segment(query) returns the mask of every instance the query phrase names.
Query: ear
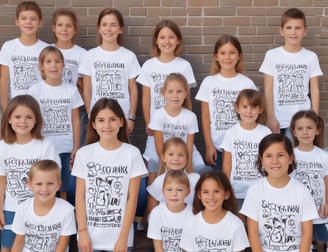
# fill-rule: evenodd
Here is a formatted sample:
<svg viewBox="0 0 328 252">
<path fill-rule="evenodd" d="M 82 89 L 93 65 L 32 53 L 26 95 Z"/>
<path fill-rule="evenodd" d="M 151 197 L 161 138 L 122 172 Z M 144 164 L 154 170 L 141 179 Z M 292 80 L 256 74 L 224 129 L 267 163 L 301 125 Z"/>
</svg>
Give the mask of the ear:
<svg viewBox="0 0 328 252">
<path fill-rule="evenodd" d="M 291 164 L 294 160 L 294 156 L 295 158 L 294 154 L 293 154 L 289 156 L 289 164 Z"/>
<path fill-rule="evenodd" d="M 55 32 L 55 25 L 52 25 L 52 32 Z"/>
<path fill-rule="evenodd" d="M 31 190 L 31 185 L 32 187 L 31 181 L 28 177 L 26 180 L 26 184 L 29 189 Z"/>
<path fill-rule="evenodd" d="M 95 124 L 96 123 L 92 122 L 92 128 L 95 129 L 96 129 Z"/>
<path fill-rule="evenodd" d="M 224 197 L 225 200 L 228 200 L 230 197 L 230 192 L 228 191 L 226 191 Z"/>
</svg>

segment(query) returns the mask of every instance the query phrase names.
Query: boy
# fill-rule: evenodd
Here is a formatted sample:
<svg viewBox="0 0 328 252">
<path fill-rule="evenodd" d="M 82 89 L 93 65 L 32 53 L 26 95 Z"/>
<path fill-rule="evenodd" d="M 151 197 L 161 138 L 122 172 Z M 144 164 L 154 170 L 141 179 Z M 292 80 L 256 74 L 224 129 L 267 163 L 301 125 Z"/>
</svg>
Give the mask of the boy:
<svg viewBox="0 0 328 252">
<path fill-rule="evenodd" d="M 306 19 L 304 14 L 300 9 L 292 8 L 285 11 L 281 19 L 280 35 L 284 37 L 284 45 L 270 50 L 266 54 L 263 62 L 259 70 L 260 72 L 264 73 L 264 92 L 267 109 L 267 126 L 271 129 L 273 133 L 282 133 L 291 137 L 289 126 L 292 115 L 298 111 L 304 109 L 311 109 L 318 113 L 320 100 L 319 87 L 319 81 L 318 77 L 323 74 L 320 68 L 318 58 L 316 54 L 302 47 L 301 43 L 303 38 L 307 34 Z"/>
<path fill-rule="evenodd" d="M 41 25 L 42 15 L 40 7 L 34 1 L 24 1 L 17 6 L 16 11 L 16 24 L 20 30 L 20 37 L 6 42 L 2 46 L 0 54 L 1 75 L 0 84 L 0 90 L 1 106 L 4 111 L 10 99 L 20 94 L 26 94 L 29 87 L 34 84 L 42 80 L 38 68 L 38 58 L 40 51 L 48 45 L 44 42 L 38 39 L 38 30 Z"/>
</svg>

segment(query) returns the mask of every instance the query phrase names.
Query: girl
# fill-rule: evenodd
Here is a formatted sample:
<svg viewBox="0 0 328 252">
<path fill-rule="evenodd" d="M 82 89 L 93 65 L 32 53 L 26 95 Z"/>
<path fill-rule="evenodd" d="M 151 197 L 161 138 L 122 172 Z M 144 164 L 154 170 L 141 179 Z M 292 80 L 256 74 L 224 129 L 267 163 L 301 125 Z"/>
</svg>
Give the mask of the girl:
<svg viewBox="0 0 328 252">
<path fill-rule="evenodd" d="M 270 129 L 260 123 L 265 123 L 265 102 L 260 92 L 252 89 L 244 89 L 239 94 L 234 105 L 237 114 L 240 121 L 226 131 L 221 147 L 224 150 L 223 155 L 223 171 L 228 177 L 234 189 L 235 195 L 238 200 L 239 210 L 241 206 L 249 185 L 261 176 L 255 167 L 255 163 L 257 158 L 258 148 L 259 143 L 263 137 L 271 133 Z"/>
<path fill-rule="evenodd" d="M 161 163 L 159 172 L 159 176 L 154 180 L 152 184 L 147 187 L 147 190 L 149 194 L 149 210 L 151 210 L 160 202 L 164 202 L 165 200 L 163 193 L 163 183 L 165 176 L 168 171 L 175 170 L 181 170 L 185 171 L 189 179 L 191 189 L 190 194 L 186 197 L 185 202 L 191 205 L 193 199 L 195 186 L 199 178 L 199 174 L 193 172 L 193 168 L 189 161 L 190 157 L 186 143 L 182 139 L 177 137 L 167 139 L 163 145 Z"/>
<path fill-rule="evenodd" d="M 165 198 L 165 204 L 161 204 L 153 209 L 149 217 L 149 221 L 147 237 L 154 240 L 153 241 L 155 252 L 172 251 L 181 251 L 179 244 L 184 220 L 192 217 L 191 206 L 185 203 L 185 198 L 190 192 L 190 185 L 188 177 L 184 171 L 180 170 L 172 170 L 167 172 L 164 179 L 162 191 Z"/>
<path fill-rule="evenodd" d="M 236 215 L 237 211 L 237 204 L 232 187 L 228 179 L 222 171 L 212 170 L 202 174 L 195 188 L 195 195 L 193 203 L 193 213 L 195 214 L 192 218 L 186 219 L 184 223 L 181 237 L 180 246 L 185 251 L 241 251 L 250 246 L 249 245 L 244 225 Z"/>
<path fill-rule="evenodd" d="M 97 25 L 98 31 L 99 46 L 88 51 L 85 56 L 78 70 L 83 76 L 83 91 L 84 103 L 88 114 L 96 101 L 103 97 L 112 98 L 118 100 L 123 110 L 128 121 L 127 129 L 129 134 L 133 131 L 137 106 L 138 92 L 135 78 L 140 73 L 140 67 L 135 54 L 122 46 L 123 42 L 123 35 L 124 23 L 122 15 L 117 9 L 107 8 L 102 10 L 98 17 Z"/>
<path fill-rule="evenodd" d="M 323 134 L 324 124 L 322 118 L 313 111 L 311 110 L 303 110 L 296 113 L 292 118 L 290 128 L 293 135 L 296 166 L 295 177 L 308 188 L 314 200 L 320 218 L 313 220 L 313 241 L 328 242 L 328 232 L 325 226 L 328 222 L 328 156 L 327 152 L 321 149 L 323 145 Z"/>
<path fill-rule="evenodd" d="M 259 151 L 257 163 L 257 168 L 264 178 L 257 180 L 254 184 L 249 187 L 242 208 L 240 212 L 247 217 L 247 223 L 248 233 L 252 251 L 310 251 L 312 232 L 312 220 L 318 217 L 314 202 L 306 187 L 296 180 L 288 176 L 295 168 L 293 148 L 291 142 L 286 136 L 279 134 L 270 134 L 262 139 L 259 145 Z"/>
<path fill-rule="evenodd" d="M 31 95 L 20 95 L 15 97 L 11 100 L 3 113 L 1 123 L 0 160 L 0 227 L 2 231 L 1 251 L 9 251 L 12 246 L 15 236 L 11 229 L 11 225 L 16 211 L 20 203 L 24 202 L 28 198 L 32 197 L 32 192 L 27 188 L 26 183 L 28 173 L 31 165 L 36 162 L 43 159 L 51 159 L 56 161 L 59 165 L 60 161 L 54 147 L 47 139 L 43 139 L 42 133 L 43 121 L 39 106 L 36 100 Z"/>
<path fill-rule="evenodd" d="M 183 50 L 183 41 L 182 34 L 177 24 L 170 20 L 162 20 L 156 26 L 152 36 L 152 48 L 151 53 L 153 57 L 145 62 L 142 67 L 140 74 L 137 79 L 138 83 L 142 84 L 142 106 L 144 119 L 146 127 L 147 139 L 144 156 L 147 161 L 148 170 L 150 171 L 150 175 L 148 179 L 148 184 L 152 183 L 158 170 L 159 158 L 156 152 L 155 143 L 153 132 L 149 127 L 150 120 L 155 111 L 159 109 L 165 105 L 165 100 L 161 92 L 165 80 L 168 75 L 173 72 L 181 73 L 187 80 L 188 86 L 191 87 L 196 86 L 196 82 L 191 65 L 188 61 L 180 57 Z M 191 107 L 191 101 L 187 101 L 190 103 L 187 105 Z"/>
<path fill-rule="evenodd" d="M 64 59 L 61 52 L 57 47 L 49 46 L 41 51 L 39 58 L 39 66 L 43 81 L 33 86 L 29 89 L 29 93 L 39 102 L 44 120 L 43 133 L 54 145 L 61 158 L 62 176 L 61 198 L 67 199 L 67 192 L 69 192 L 71 177 L 70 170 L 71 162 L 73 162 L 75 154 L 80 145 L 80 125 L 79 108 L 83 103 L 80 95 L 76 87 L 67 83 L 63 82 L 61 78 L 64 67 Z"/>
<path fill-rule="evenodd" d="M 19 206 L 13 222 L 13 231 L 17 234 L 12 249 L 13 252 L 29 251 L 59 251 L 64 252 L 67 248 L 70 235 L 75 234 L 76 230 L 74 211 L 74 207 L 66 201 L 56 198 L 56 192 L 59 190 L 61 182 L 61 174 L 60 169 L 54 161 L 50 160 L 41 160 L 31 166 L 28 176 L 27 184 L 35 196 L 27 200 Z"/>
<path fill-rule="evenodd" d="M 133 228 L 132 224 L 136 208 L 140 178 L 148 173 L 141 155 L 138 149 L 128 143 L 127 126 L 123 111 L 118 102 L 114 99 L 102 98 L 96 102 L 91 112 L 87 133 L 86 146 L 82 147 L 77 153 L 73 168 L 72 173 L 76 177 L 76 214 L 79 236 L 78 245 L 81 251 L 85 252 L 95 250 L 126 251 L 129 246 L 129 252 L 133 244 Z"/>
<path fill-rule="evenodd" d="M 211 75 L 206 77 L 203 81 L 196 96 L 197 100 L 201 101 L 202 125 L 203 132 L 206 149 L 206 162 L 217 169 L 221 169 L 222 161 L 222 150 L 220 146 L 222 142 L 225 131 L 239 121 L 234 110 L 234 103 L 238 94 L 241 90 L 246 88 L 257 89 L 252 80 L 242 74 L 244 71 L 242 49 L 240 43 L 237 38 L 231 35 L 224 35 L 217 40 L 214 49 L 214 54 L 211 72 Z"/>
</svg>

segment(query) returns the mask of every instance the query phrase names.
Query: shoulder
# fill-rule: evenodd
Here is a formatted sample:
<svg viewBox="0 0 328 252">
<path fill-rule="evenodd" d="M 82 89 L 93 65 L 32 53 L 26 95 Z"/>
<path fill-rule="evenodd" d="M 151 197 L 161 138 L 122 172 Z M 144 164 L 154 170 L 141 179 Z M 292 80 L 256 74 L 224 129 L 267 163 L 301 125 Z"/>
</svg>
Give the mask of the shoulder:
<svg viewBox="0 0 328 252">
<path fill-rule="evenodd" d="M 308 49 L 303 47 L 301 51 L 303 54 L 307 54 L 309 56 L 313 57 L 317 57 L 317 54 L 314 52 Z"/>
<path fill-rule="evenodd" d="M 128 49 L 125 47 L 121 46 L 118 51 L 120 52 L 118 53 L 122 53 L 127 55 L 131 57 L 136 57 L 136 55 L 132 50 Z"/>
<path fill-rule="evenodd" d="M 4 48 L 19 44 L 18 39 L 19 38 L 15 38 L 15 39 L 8 40 L 3 43 L 1 50 L 5 49 Z"/>
<path fill-rule="evenodd" d="M 72 211 L 74 210 L 74 206 L 72 205 L 67 201 L 60 198 L 56 198 L 56 203 L 55 203 L 58 208 L 62 210 L 60 211 L 65 211 L 69 210 Z"/>
<path fill-rule="evenodd" d="M 76 52 L 84 53 L 88 51 L 84 48 L 83 48 L 80 46 L 76 44 L 75 44 L 73 48 L 73 50 L 78 51 Z"/>
</svg>

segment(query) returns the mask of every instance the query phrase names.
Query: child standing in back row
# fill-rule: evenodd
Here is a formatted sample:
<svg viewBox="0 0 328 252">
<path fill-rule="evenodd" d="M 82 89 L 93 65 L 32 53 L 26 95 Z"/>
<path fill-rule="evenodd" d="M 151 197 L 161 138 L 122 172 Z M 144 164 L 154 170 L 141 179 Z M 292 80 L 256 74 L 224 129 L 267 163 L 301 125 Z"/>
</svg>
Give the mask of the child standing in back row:
<svg viewBox="0 0 328 252">
<path fill-rule="evenodd" d="M 252 80 L 242 74 L 244 70 L 242 50 L 240 43 L 237 38 L 231 35 L 222 35 L 217 41 L 214 48 L 211 75 L 206 77 L 203 81 L 195 98 L 201 102 L 202 126 L 206 150 L 206 162 L 214 168 L 218 169 L 222 169 L 222 150 L 221 145 L 225 131 L 238 122 L 238 118 L 234 108 L 234 103 L 240 91 L 246 88 L 257 89 Z"/>
<path fill-rule="evenodd" d="M 298 110 L 311 109 L 317 113 L 319 112 L 320 97 L 319 88 L 319 77 L 323 74 L 320 67 L 317 55 L 311 51 L 304 48 L 301 43 L 303 38 L 307 33 L 306 19 L 304 14 L 300 9 L 293 8 L 285 11 L 281 19 L 280 35 L 284 37 L 284 45 L 270 50 L 266 54 L 263 62 L 259 70 L 260 72 L 264 73 L 264 92 L 268 116 L 267 125 L 274 133 L 282 133 L 292 139 L 291 133 L 289 127 L 291 118 Z"/>
</svg>

